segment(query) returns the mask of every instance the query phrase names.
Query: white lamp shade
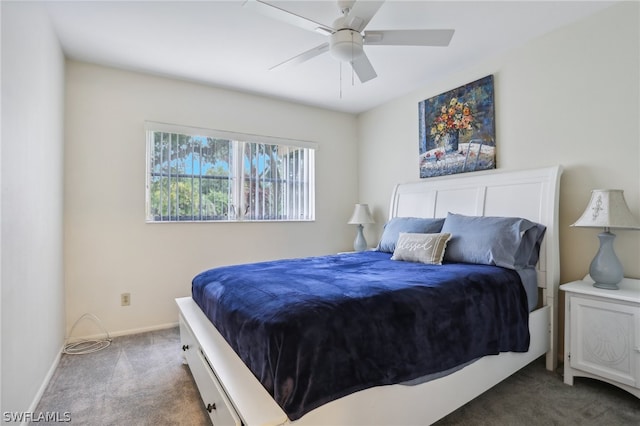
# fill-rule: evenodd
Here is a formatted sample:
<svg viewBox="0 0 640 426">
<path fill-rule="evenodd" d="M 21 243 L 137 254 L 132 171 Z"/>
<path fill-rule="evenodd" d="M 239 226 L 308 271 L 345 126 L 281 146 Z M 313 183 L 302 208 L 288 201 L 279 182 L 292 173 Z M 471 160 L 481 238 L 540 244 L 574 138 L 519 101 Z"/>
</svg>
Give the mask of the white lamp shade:
<svg viewBox="0 0 640 426">
<path fill-rule="evenodd" d="M 372 216 L 369 209 L 368 204 L 356 204 L 354 211 L 351 217 L 348 222 L 350 224 L 361 224 L 374 223 Z"/>
<path fill-rule="evenodd" d="M 634 217 L 626 203 L 622 190 L 612 189 L 599 189 L 593 191 L 588 205 L 581 217 L 571 226 L 582 227 L 615 228 L 640 229 L 640 222 Z"/>
</svg>

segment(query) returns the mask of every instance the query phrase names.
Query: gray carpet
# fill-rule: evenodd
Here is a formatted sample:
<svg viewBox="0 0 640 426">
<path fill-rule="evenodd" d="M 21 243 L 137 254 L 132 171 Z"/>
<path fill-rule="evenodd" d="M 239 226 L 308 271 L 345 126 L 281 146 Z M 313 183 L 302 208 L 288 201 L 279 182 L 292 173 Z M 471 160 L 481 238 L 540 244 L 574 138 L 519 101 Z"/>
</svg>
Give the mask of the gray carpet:
<svg viewBox="0 0 640 426">
<path fill-rule="evenodd" d="M 38 413 L 70 413 L 71 424 L 84 425 L 211 425 L 187 366 L 182 364 L 178 328 L 115 338 L 110 346 L 102 351 L 87 355 L 63 355 L 59 365 L 37 408 Z M 561 376 L 545 370 L 543 360 L 540 359 L 463 407 L 441 420 L 436 425 L 524 425 L 640 425 L 640 400 L 617 388 L 594 380 L 577 378 L 573 387 L 563 384 Z M 37 425 L 54 423 L 36 422 Z"/>
<path fill-rule="evenodd" d="M 182 364 L 178 327 L 170 329 L 114 338 L 110 346 L 98 352 L 85 355 L 63 355 L 57 369 L 38 406 L 36 413 L 69 412 L 71 419 L 70 425 L 211 425 L 201 402 L 195 384 L 187 366 Z M 45 421 L 33 424 L 47 424 Z"/>
</svg>

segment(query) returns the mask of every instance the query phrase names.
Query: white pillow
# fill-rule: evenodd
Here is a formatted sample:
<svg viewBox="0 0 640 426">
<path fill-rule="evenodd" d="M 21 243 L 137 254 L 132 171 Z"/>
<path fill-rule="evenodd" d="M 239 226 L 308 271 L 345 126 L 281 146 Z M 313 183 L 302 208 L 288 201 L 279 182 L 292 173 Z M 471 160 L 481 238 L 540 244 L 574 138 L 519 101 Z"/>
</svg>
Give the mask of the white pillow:
<svg viewBox="0 0 640 426">
<path fill-rule="evenodd" d="M 418 233 L 400 233 L 393 255 L 390 260 L 418 262 L 429 264 L 441 265 L 447 244 L 451 237 L 451 233 L 420 234 Z"/>
</svg>

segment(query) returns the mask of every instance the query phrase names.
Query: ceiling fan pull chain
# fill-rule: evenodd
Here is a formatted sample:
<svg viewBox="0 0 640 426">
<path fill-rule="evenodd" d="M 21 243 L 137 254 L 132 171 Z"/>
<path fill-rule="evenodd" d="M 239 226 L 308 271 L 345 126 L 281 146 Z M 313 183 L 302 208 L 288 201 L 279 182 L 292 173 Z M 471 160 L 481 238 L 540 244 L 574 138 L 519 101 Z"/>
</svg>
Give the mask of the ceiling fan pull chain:
<svg viewBox="0 0 640 426">
<path fill-rule="evenodd" d="M 342 62 L 339 62 L 339 98 L 342 99 Z"/>
<path fill-rule="evenodd" d="M 352 88 L 354 85 L 354 75 L 355 73 L 353 65 L 354 57 L 354 36 L 352 31 L 351 34 L 351 64 L 350 62 L 351 68 L 351 78 Z"/>
</svg>

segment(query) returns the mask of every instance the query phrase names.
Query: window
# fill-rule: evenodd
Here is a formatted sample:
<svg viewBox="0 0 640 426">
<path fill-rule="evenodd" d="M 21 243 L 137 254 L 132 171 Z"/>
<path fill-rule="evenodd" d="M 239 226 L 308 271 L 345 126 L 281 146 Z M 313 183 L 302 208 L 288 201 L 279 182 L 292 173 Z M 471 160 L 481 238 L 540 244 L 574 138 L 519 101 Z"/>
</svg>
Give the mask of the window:
<svg viewBox="0 0 640 426">
<path fill-rule="evenodd" d="M 213 130 L 183 127 L 159 123 L 146 123 L 147 147 L 147 179 L 146 190 L 147 222 L 208 221 L 307 221 L 314 220 L 315 213 L 314 180 L 314 164 L 315 144 L 308 142 L 233 133 Z"/>
</svg>

